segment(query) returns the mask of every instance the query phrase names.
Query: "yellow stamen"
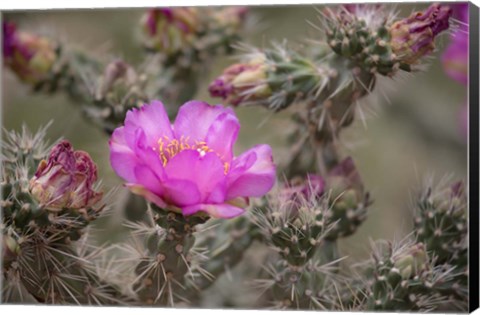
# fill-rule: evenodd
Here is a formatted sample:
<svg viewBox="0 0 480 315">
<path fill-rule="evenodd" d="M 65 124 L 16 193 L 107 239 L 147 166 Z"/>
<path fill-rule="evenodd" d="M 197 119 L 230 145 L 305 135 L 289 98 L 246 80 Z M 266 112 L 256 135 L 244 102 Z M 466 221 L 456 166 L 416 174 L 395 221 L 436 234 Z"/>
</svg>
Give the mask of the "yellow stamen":
<svg viewBox="0 0 480 315">
<path fill-rule="evenodd" d="M 194 144 L 190 144 L 189 137 L 181 136 L 179 140 L 175 139 L 170 140 L 166 135 L 158 140 L 158 150 L 159 156 L 162 162 L 163 166 L 166 166 L 167 162 L 172 158 L 179 153 L 184 150 L 197 150 L 203 156 L 209 152 L 214 152 L 211 148 L 210 149 L 205 141 L 197 141 L 196 140 Z M 229 162 L 224 162 L 224 173 L 227 174 L 230 168 Z M 219 156 L 221 159 L 223 157 Z"/>
</svg>

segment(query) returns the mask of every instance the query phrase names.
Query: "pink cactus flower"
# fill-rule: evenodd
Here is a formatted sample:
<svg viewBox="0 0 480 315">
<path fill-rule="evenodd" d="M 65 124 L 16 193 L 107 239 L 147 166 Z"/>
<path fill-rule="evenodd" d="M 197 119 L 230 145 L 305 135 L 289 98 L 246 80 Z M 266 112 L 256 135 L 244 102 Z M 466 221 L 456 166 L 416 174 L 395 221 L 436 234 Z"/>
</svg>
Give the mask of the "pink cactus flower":
<svg viewBox="0 0 480 315">
<path fill-rule="evenodd" d="M 161 208 L 179 212 L 186 216 L 201 212 L 207 212 L 211 217 L 230 218 L 244 213 L 249 197 L 260 197 L 267 193 L 275 184 L 275 166 L 273 162 L 271 148 L 267 145 L 258 145 L 236 157 L 233 153 L 233 146 L 237 138 L 240 125 L 234 111 L 220 105 L 212 106 L 202 101 L 191 101 L 181 106 L 173 126 L 169 120 L 163 104 L 159 101 L 154 101 L 138 109 L 133 109 L 127 113 L 124 126 L 117 128 L 110 139 L 110 157 L 111 165 L 118 175 L 128 182 L 126 185 L 133 193 L 141 195 Z"/>
<path fill-rule="evenodd" d="M 53 147 L 47 161 L 43 159 L 40 163 L 34 176 L 30 181 L 30 190 L 32 194 L 45 209 L 55 211 L 59 211 L 65 208 L 74 209 L 78 209 L 91 207 L 101 199 L 102 193 L 95 191 L 93 187 L 97 179 L 97 169 L 95 164 L 87 153 L 83 151 L 74 151 L 71 145 L 68 141 L 62 141 Z"/>
</svg>

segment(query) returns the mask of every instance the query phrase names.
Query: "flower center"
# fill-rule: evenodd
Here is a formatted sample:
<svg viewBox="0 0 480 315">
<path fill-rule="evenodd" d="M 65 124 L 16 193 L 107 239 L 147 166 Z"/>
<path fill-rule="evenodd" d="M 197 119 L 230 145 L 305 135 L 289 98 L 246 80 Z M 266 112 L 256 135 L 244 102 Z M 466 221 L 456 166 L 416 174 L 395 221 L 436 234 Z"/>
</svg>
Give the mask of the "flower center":
<svg viewBox="0 0 480 315">
<path fill-rule="evenodd" d="M 168 161 L 176 155 L 184 150 L 195 150 L 199 152 L 201 157 L 205 156 L 207 152 L 215 152 L 210 148 L 209 148 L 205 141 L 196 141 L 192 144 L 189 138 L 183 136 L 179 139 L 171 139 L 166 136 L 158 140 L 158 153 L 164 167 L 168 162 Z M 224 173 L 227 174 L 230 166 L 228 162 L 224 162 Z M 221 157 L 217 153 L 217 156 Z"/>
</svg>

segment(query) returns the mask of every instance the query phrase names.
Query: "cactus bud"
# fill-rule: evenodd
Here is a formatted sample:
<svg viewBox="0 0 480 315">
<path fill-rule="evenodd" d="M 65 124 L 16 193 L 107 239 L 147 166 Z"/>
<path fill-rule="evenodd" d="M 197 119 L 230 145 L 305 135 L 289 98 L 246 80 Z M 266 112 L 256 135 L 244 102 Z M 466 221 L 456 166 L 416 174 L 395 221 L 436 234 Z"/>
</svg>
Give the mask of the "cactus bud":
<svg viewBox="0 0 480 315">
<path fill-rule="evenodd" d="M 71 145 L 68 141 L 60 141 L 51 151 L 48 161 L 42 160 L 39 165 L 34 177 L 30 180 L 30 191 L 35 198 L 46 210 L 57 211 L 67 208 L 77 209 L 89 207 L 101 199 L 102 194 L 93 190 L 93 186 L 97 178 L 97 171 L 96 166 L 87 153 L 83 151 L 74 151 Z"/>
<path fill-rule="evenodd" d="M 210 94 L 214 97 L 220 97 L 227 101 L 227 103 L 234 105 L 238 105 L 242 102 L 252 101 L 256 99 L 265 98 L 271 95 L 271 89 L 266 81 L 267 77 L 267 67 L 263 54 L 260 58 L 256 58 L 245 64 L 235 64 L 224 70 L 223 74 L 213 81 L 209 87 Z"/>
<path fill-rule="evenodd" d="M 331 232 L 327 238 L 334 239 L 340 236 L 348 236 L 355 232 L 357 227 L 366 219 L 367 208 L 371 203 L 369 199 L 369 195 L 364 193 L 363 183 L 352 159 L 348 157 L 331 170 L 327 178 L 327 187 L 331 190 L 332 216 L 328 219 L 332 222 L 338 222 L 337 229 Z"/>
<path fill-rule="evenodd" d="M 402 62 L 408 64 L 415 64 L 422 57 L 432 52 L 435 47 L 434 40 L 437 35 L 449 27 L 449 18 L 452 11 L 448 6 L 437 4 L 432 4 L 428 9 L 422 12 L 416 12 L 406 18 L 396 22 L 390 27 L 391 43 L 393 52 L 397 55 Z"/>
<path fill-rule="evenodd" d="M 188 8 L 181 7 L 177 8 L 155 8 L 147 11 L 141 20 L 145 41 L 146 47 L 169 55 L 179 51 L 191 42 L 195 32 L 199 31 L 200 23 L 197 8 Z"/>
<path fill-rule="evenodd" d="M 403 279 L 409 279 L 415 275 L 421 270 L 425 269 L 428 261 L 428 257 L 426 253 L 424 245 L 421 243 L 412 246 L 404 255 L 400 257 L 395 261 L 394 265 L 399 271 Z"/>
<path fill-rule="evenodd" d="M 123 83 L 127 86 L 132 85 L 137 81 L 137 75 L 134 69 L 129 65 L 121 60 L 115 60 L 107 65 L 104 72 L 101 83 L 97 92 L 97 98 L 103 98 L 111 91 L 113 87 L 119 83 Z"/>
<path fill-rule="evenodd" d="M 4 47 L 3 51 L 5 64 L 12 69 L 21 80 L 28 83 L 35 84 L 39 83 L 47 77 L 57 57 L 57 54 L 53 43 L 46 38 L 25 32 L 17 31 L 15 24 L 7 22 L 3 24 L 3 37 Z"/>
<path fill-rule="evenodd" d="M 5 264 L 9 264 L 10 262 L 14 261 L 20 252 L 20 247 L 18 243 L 15 239 L 8 235 L 3 235 L 2 237 L 3 241 L 2 248 L 2 257 L 3 261 Z"/>
</svg>

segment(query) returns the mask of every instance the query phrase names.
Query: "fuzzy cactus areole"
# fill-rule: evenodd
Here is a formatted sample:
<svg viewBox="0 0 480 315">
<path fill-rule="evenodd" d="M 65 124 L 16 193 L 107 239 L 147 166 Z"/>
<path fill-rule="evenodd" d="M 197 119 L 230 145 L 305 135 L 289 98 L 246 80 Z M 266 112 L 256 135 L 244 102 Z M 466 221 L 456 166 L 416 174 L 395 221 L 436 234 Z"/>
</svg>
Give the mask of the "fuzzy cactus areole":
<svg viewBox="0 0 480 315">
<path fill-rule="evenodd" d="M 65 208 L 74 209 L 78 209 L 91 207 L 101 199 L 102 193 L 95 191 L 93 187 L 97 179 L 97 169 L 95 164 L 87 153 L 83 151 L 74 151 L 71 145 L 68 141 L 62 141 L 53 147 L 47 160 L 42 160 L 39 165 L 34 177 L 30 180 L 30 190 L 32 194 L 45 209 L 52 211 L 59 211 Z"/>
<path fill-rule="evenodd" d="M 179 212 L 186 216 L 201 212 L 205 212 L 214 217 L 230 218 L 243 214 L 249 197 L 260 197 L 267 193 L 275 183 L 275 168 L 272 158 L 271 148 L 267 145 L 258 145 L 234 158 L 233 149 L 240 126 L 238 119 L 232 110 L 219 105 L 214 106 L 198 101 L 189 101 L 181 107 L 173 125 L 169 121 L 162 102 L 154 101 L 138 109 L 133 109 L 127 113 L 124 126 L 116 129 L 110 140 L 110 158 L 112 166 L 118 175 L 127 181 L 127 186 L 133 193 L 141 195 L 161 208 Z"/>
</svg>

